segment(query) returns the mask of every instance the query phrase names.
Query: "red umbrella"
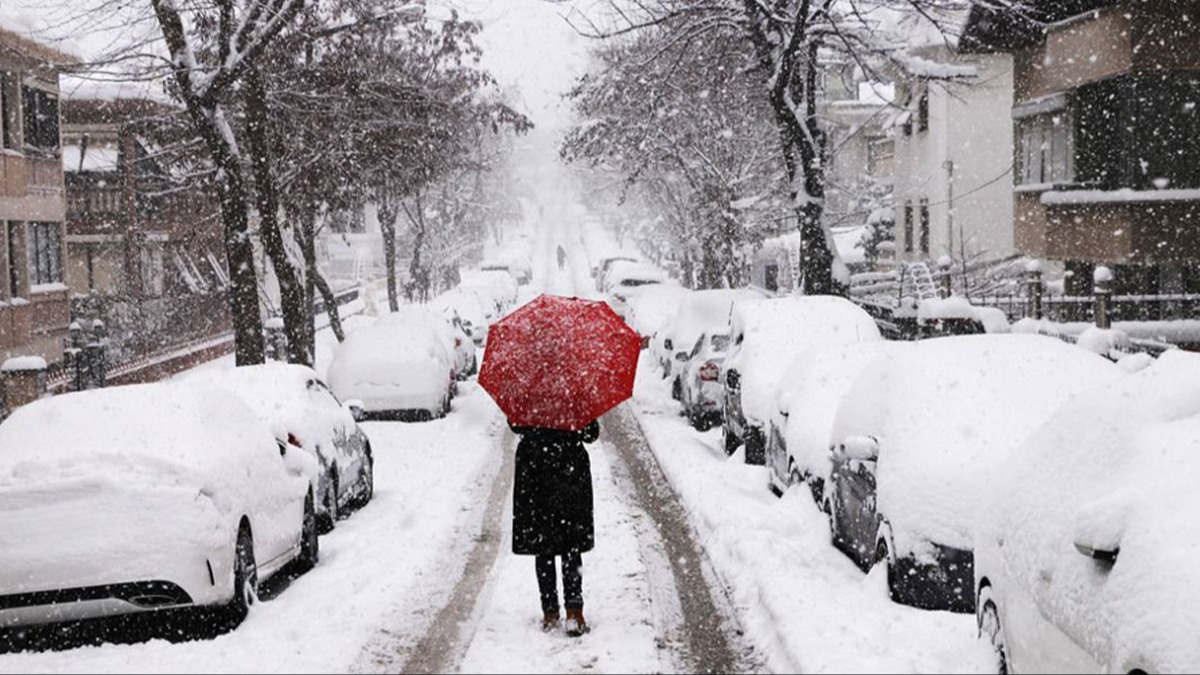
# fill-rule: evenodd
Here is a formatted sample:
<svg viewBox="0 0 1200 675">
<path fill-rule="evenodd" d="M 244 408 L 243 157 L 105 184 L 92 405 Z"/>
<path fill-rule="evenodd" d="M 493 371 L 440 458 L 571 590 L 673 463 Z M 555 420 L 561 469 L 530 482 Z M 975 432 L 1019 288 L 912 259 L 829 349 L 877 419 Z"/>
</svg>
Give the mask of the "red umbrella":
<svg viewBox="0 0 1200 675">
<path fill-rule="evenodd" d="M 640 348 L 640 338 L 606 303 L 543 294 L 490 327 L 479 379 L 480 385 L 493 397 L 513 425 L 578 430 L 632 395 L 633 385 Z"/>
</svg>

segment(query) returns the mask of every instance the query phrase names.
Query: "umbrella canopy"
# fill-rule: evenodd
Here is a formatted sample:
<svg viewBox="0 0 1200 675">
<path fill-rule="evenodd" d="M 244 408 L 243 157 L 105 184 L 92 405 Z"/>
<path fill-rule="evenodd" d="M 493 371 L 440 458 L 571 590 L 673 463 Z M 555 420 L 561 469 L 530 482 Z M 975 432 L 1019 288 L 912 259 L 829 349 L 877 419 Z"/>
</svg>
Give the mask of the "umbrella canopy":
<svg viewBox="0 0 1200 675">
<path fill-rule="evenodd" d="M 541 295 L 491 326 L 478 382 L 493 397 L 513 425 L 579 430 L 618 404 L 631 396 L 640 348 L 640 337 L 605 303 L 550 295 Z"/>
</svg>

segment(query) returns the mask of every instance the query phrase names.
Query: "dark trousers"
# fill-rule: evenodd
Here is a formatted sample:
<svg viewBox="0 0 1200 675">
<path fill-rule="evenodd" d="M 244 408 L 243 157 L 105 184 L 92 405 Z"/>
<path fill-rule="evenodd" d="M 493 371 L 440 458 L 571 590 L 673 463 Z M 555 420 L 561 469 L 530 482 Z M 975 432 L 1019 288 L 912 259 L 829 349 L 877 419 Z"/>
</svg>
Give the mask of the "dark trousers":
<svg viewBox="0 0 1200 675">
<path fill-rule="evenodd" d="M 557 613 L 559 608 L 555 559 L 555 555 L 536 555 L 535 565 L 543 613 Z M 562 556 L 562 570 L 564 605 L 567 609 L 583 609 L 582 589 L 581 554 L 575 550 Z"/>
</svg>

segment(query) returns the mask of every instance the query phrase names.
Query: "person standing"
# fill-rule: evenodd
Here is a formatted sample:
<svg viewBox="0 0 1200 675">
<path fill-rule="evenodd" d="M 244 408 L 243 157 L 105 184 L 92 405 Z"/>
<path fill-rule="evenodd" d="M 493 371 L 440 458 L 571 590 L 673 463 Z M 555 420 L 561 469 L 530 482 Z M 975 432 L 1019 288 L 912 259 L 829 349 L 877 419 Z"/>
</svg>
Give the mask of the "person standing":
<svg viewBox="0 0 1200 675">
<path fill-rule="evenodd" d="M 560 625 L 560 609 L 557 589 L 556 558 L 561 558 L 563 605 L 566 611 L 565 632 L 575 638 L 590 631 L 583 614 L 582 575 L 582 554 L 594 548 L 593 493 L 589 457 L 583 444 L 594 442 L 599 436 L 599 421 L 593 421 L 578 432 L 536 427 L 510 426 L 521 438 L 516 451 L 513 502 L 513 554 L 535 556 L 535 568 L 543 614 L 542 630 L 551 631 Z"/>
</svg>

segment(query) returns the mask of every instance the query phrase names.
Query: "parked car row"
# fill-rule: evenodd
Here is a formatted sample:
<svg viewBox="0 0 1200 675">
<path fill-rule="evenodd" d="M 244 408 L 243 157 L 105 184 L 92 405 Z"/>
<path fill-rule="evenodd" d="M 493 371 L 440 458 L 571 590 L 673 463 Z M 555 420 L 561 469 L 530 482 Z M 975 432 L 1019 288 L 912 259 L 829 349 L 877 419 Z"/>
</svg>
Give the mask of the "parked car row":
<svg viewBox="0 0 1200 675">
<path fill-rule="evenodd" d="M 765 298 L 750 291 L 663 291 L 633 298 L 628 312 L 691 424 L 702 431 L 720 423 L 727 453 L 745 445 L 745 462 L 765 462 L 770 490 L 803 489 L 828 516 L 831 543 L 864 571 L 881 568 L 892 600 L 918 608 L 976 613 L 981 638 L 995 650 L 999 672 L 1189 672 L 1200 662 L 1200 644 L 1187 635 L 1200 587 L 1190 582 L 1196 528 L 1192 497 L 1200 470 L 1200 356 L 1174 350 L 1133 375 L 1102 357 L 1054 339 L 1032 335 L 945 336 L 916 342 L 886 342 L 866 312 L 841 298 L 800 297 Z"/>
<path fill-rule="evenodd" d="M 339 402 L 309 367 L 270 364 L 202 374 L 168 382 L 85 391 L 40 400 L 18 409 L 0 425 L 0 599 L 0 630 L 67 621 L 172 610 L 206 612 L 202 625 L 236 626 L 246 616 L 259 584 L 288 567 L 302 572 L 318 563 L 319 534 L 371 500 L 374 489 L 373 453 L 367 435 L 358 427 L 348 406 Z"/>
</svg>

